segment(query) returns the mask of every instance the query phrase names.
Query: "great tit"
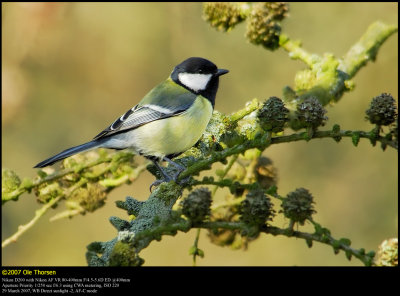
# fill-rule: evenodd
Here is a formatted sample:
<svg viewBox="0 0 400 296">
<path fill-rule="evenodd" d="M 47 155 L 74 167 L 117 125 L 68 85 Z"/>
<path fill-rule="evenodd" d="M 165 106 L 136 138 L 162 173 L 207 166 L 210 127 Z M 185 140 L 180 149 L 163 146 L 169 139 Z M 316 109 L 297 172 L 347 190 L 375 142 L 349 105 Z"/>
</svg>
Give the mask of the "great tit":
<svg viewBox="0 0 400 296">
<path fill-rule="evenodd" d="M 37 164 L 35 168 L 45 167 L 75 154 L 97 148 L 125 149 L 129 148 L 149 159 L 155 164 L 160 171 L 165 181 L 175 180 L 185 168 L 170 159 L 176 157 L 190 148 L 200 139 L 212 115 L 220 76 L 230 72 L 224 69 L 218 69 L 216 65 L 207 59 L 192 56 L 176 66 L 169 77 L 150 91 L 139 103 L 117 119 L 109 126 L 101 132 L 91 141 L 84 144 L 67 149 Z M 178 169 L 178 174 L 171 177 L 166 174 L 158 163 L 166 160 Z M 150 187 L 158 183 L 163 181 L 156 181 Z"/>
</svg>

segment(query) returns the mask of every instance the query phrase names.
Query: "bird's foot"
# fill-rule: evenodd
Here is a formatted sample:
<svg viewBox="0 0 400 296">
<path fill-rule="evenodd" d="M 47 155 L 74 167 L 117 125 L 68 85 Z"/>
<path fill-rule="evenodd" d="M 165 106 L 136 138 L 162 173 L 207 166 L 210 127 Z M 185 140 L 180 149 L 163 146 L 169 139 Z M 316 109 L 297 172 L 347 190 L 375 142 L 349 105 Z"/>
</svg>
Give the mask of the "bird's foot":
<svg viewBox="0 0 400 296">
<path fill-rule="evenodd" d="M 163 179 L 158 179 L 153 182 L 150 186 L 150 192 L 152 192 L 152 188 L 153 186 L 157 186 L 164 182 L 168 182 L 173 181 L 178 184 L 182 186 L 189 182 L 191 177 L 192 176 L 189 176 L 183 179 L 178 181 L 178 178 L 181 173 L 186 169 L 185 167 L 173 161 L 166 157 L 163 158 L 164 161 L 168 161 L 171 165 L 175 167 L 176 173 L 171 176 L 167 174 L 159 164 L 155 161 L 154 162 L 154 163 L 161 173 L 163 177 Z"/>
<path fill-rule="evenodd" d="M 158 186 L 162 183 L 167 182 L 169 182 L 173 180 L 175 181 L 175 179 L 173 176 L 172 178 L 163 172 L 163 177 L 165 178 L 161 179 L 157 179 L 151 184 L 149 190 L 150 188 L 150 192 L 152 192 L 152 187 L 155 186 L 157 187 Z"/>
<path fill-rule="evenodd" d="M 150 185 L 149 189 L 152 194 L 152 187 L 154 186 L 158 187 L 157 186 L 164 182 L 166 181 L 158 179 L 156 180 Z"/>
<path fill-rule="evenodd" d="M 165 175 L 164 178 L 165 179 L 158 179 L 153 182 L 150 186 L 150 192 L 152 192 L 152 187 L 154 186 L 158 187 L 161 183 L 173 181 L 179 185 L 183 186 L 189 182 L 191 178 L 191 176 L 189 176 L 181 180 L 177 180 L 182 171 L 179 171 L 179 172 L 173 175 L 174 176 L 169 176 Z"/>
</svg>

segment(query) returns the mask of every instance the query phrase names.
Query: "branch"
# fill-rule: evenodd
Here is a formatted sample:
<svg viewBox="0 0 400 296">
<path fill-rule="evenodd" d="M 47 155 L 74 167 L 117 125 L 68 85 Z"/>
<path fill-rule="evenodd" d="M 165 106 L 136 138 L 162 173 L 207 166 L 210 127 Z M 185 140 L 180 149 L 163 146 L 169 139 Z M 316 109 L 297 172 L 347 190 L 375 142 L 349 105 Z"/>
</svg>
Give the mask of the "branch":
<svg viewBox="0 0 400 296">
<path fill-rule="evenodd" d="M 246 116 L 250 114 L 259 109 L 260 105 L 260 104 L 257 99 L 253 99 L 252 101 L 248 102 L 244 108 L 230 115 L 229 116 L 227 121 L 231 124 L 238 121 L 242 119 Z"/>
<path fill-rule="evenodd" d="M 320 61 L 321 57 L 316 54 L 311 54 L 309 53 L 301 47 L 301 42 L 299 41 L 295 41 L 291 40 L 287 35 L 281 34 L 280 36 L 279 43 L 280 47 L 281 47 L 288 52 L 289 52 L 289 57 L 295 60 L 300 60 L 310 67 L 311 68 L 315 63 Z"/>
<path fill-rule="evenodd" d="M 51 208 L 57 204 L 61 199 L 70 194 L 82 186 L 87 183 L 87 180 L 81 179 L 80 182 L 76 183 L 73 187 L 72 186 L 66 194 L 62 194 L 51 200 L 40 208 L 40 209 L 35 212 L 35 215 L 33 219 L 26 224 L 25 225 L 21 225 L 18 227 L 18 231 L 12 235 L 12 236 L 6 239 L 2 242 L 2 248 L 6 247 L 8 245 L 13 242 L 16 242 L 19 237 L 29 229 L 34 226 L 37 221 Z"/>
<path fill-rule="evenodd" d="M 316 96 L 324 106 L 330 103 L 337 102 L 343 95 L 347 91 L 354 89 L 354 84 L 350 79 L 354 77 L 357 72 L 370 61 L 374 61 L 380 48 L 385 41 L 398 30 L 396 26 L 388 25 L 378 21 L 370 25 L 366 32 L 362 36 L 358 42 L 352 46 L 342 59 L 338 59 L 330 54 L 326 54 L 322 57 L 318 55 L 309 53 L 305 50 L 301 48 L 301 43 L 292 41 L 290 38 L 283 34 L 280 35 L 279 44 L 283 49 L 289 52 L 289 57 L 303 61 L 309 68 L 305 70 L 298 72 L 295 79 L 295 92 L 287 87 L 283 95 L 289 109 L 295 110 L 299 102 L 310 96 Z"/>
<path fill-rule="evenodd" d="M 309 132 L 294 133 L 290 135 L 274 137 L 270 138 L 270 133 L 267 132 L 261 136 L 252 140 L 236 146 L 218 152 L 214 152 L 210 157 L 204 159 L 200 159 L 194 164 L 181 173 L 177 181 L 182 180 L 189 176 L 198 174 L 199 172 L 209 168 L 212 164 L 223 160 L 232 155 L 241 154 L 248 150 L 256 148 L 263 151 L 271 145 L 283 143 L 287 143 L 305 140 L 305 141 L 309 141 L 313 139 L 330 138 L 334 139 L 335 141 L 339 141 L 343 137 L 351 138 L 356 146 L 360 138 L 364 138 L 368 139 L 373 143 L 380 142 L 384 145 L 397 149 L 397 145 L 394 141 L 382 136 L 377 136 L 374 132 L 374 130 L 370 132 L 362 131 L 338 130 L 335 129 L 326 131 L 315 131 L 310 139 Z"/>
<path fill-rule="evenodd" d="M 72 167 L 68 167 L 50 174 L 49 175 L 42 170 L 39 170 L 39 177 L 34 181 L 28 181 L 20 185 L 20 187 L 13 191 L 2 194 L 2 202 L 4 203 L 10 200 L 16 200 L 22 193 L 29 192 L 33 189 L 37 188 L 41 185 L 46 183 L 50 183 L 58 180 L 68 175 L 73 174 L 77 174 L 82 173 L 89 169 L 101 164 L 105 163 L 109 163 L 116 159 L 121 158 L 121 156 L 125 157 L 134 156 L 133 152 L 125 151 L 124 152 L 120 152 L 108 154 L 109 153 L 100 152 L 97 159 L 93 161 L 85 161 L 73 164 L 72 163 Z M 107 171 L 107 169 L 93 176 L 89 176 L 92 178 L 95 178 Z"/>
<path fill-rule="evenodd" d="M 348 74 L 350 78 L 354 76 L 362 67 L 366 65 L 368 61 L 375 61 L 378 51 L 381 46 L 390 36 L 398 31 L 398 29 L 396 26 L 388 25 L 382 22 L 378 21 L 370 25 L 367 30 L 357 43 L 355 43 L 345 55 L 342 60 L 340 65 L 338 69 Z"/>
<path fill-rule="evenodd" d="M 41 209 L 37 210 L 33 219 L 26 224 L 18 227 L 18 231 L 2 243 L 3 248 L 12 242 L 16 242 L 18 238 L 35 224 L 45 213 L 62 199 L 68 200 L 77 189 L 82 188 L 89 183 L 95 184 L 99 183 L 102 187 L 94 185 L 94 190 L 90 190 L 92 187 L 84 189 L 66 206 L 70 208 L 56 215 L 49 220 L 54 221 L 63 218 L 70 218 L 75 215 L 84 214 L 88 211 L 92 212 L 103 205 L 103 201 L 108 193 L 113 189 L 129 181 L 135 180 L 146 168 L 147 164 L 142 165 L 130 170 L 110 176 L 108 173 L 113 170 L 115 171 L 115 165 L 123 166 L 127 161 L 132 161 L 133 153 L 128 151 L 110 154 L 110 155 L 100 152 L 100 156 L 96 160 L 80 163 L 74 163 L 71 159 L 67 161 L 66 165 L 72 164 L 73 168 L 66 168 L 62 170 L 38 179 L 33 182 L 23 182 L 19 188 L 7 194 L 2 195 L 6 196 L 5 200 L 15 199 L 24 192 L 34 190 L 40 201 L 45 202 Z M 97 165 L 106 164 L 108 165 L 96 168 Z M 40 170 L 39 175 L 43 176 L 44 172 Z M 73 179 L 76 183 L 70 181 Z M 102 180 L 98 181 L 99 177 Z"/>
<path fill-rule="evenodd" d="M 336 255 L 340 249 L 346 253 L 346 257 L 350 260 L 351 256 L 354 256 L 364 263 L 364 265 L 368 266 L 372 265 L 375 254 L 374 252 L 365 253 L 365 249 L 355 249 L 350 247 L 350 243 L 348 239 L 340 239 L 338 240 L 332 237 L 327 229 L 323 228 L 317 223 L 311 220 L 310 222 L 318 229 L 314 234 L 299 231 L 295 231 L 290 227 L 283 229 L 272 226 L 263 226 L 260 230 L 260 232 L 276 236 L 279 235 L 289 237 L 294 237 L 304 239 L 309 247 L 311 247 L 313 242 L 317 242 L 328 245 L 333 247 Z M 187 220 L 182 219 L 178 222 L 172 223 L 155 227 L 142 232 L 136 233 L 132 243 L 145 239 L 160 240 L 163 235 L 170 235 L 175 236 L 178 231 L 187 232 L 193 227 L 191 222 Z M 240 232 L 238 233 L 247 233 L 250 226 L 242 222 L 218 221 L 210 221 L 196 224 L 195 227 L 199 229 L 207 229 L 211 231 L 221 229 Z"/>
</svg>

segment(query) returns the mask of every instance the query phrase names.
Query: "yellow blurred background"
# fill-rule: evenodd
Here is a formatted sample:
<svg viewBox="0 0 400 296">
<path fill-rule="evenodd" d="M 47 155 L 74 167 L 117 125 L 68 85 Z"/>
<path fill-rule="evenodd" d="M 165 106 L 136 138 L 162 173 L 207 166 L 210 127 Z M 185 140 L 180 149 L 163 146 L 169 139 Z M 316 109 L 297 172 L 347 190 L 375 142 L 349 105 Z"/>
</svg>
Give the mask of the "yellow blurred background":
<svg viewBox="0 0 400 296">
<path fill-rule="evenodd" d="M 90 140 L 122 113 L 136 104 L 154 86 L 166 78 L 176 64 L 191 56 L 200 56 L 211 60 L 219 67 L 229 69 L 230 73 L 222 78 L 215 108 L 224 113 L 236 111 L 254 97 L 263 100 L 271 96 L 281 96 L 281 89 L 286 85 L 293 85 L 295 72 L 305 67 L 300 61 L 291 61 L 283 50 L 271 52 L 250 44 L 244 38 L 246 24 L 239 25 L 230 33 L 217 32 L 203 20 L 201 3 L 2 3 L 2 167 L 15 170 L 20 177 L 35 177 L 34 164 L 64 149 Z M 384 239 L 398 236 L 398 162 L 396 150 L 388 148 L 385 152 L 362 139 L 356 149 L 347 138 L 338 144 L 329 139 L 274 145 L 263 153 L 274 161 L 279 173 L 278 191 L 282 196 L 299 187 L 309 188 L 316 202 L 315 220 L 331 230 L 333 237 L 350 237 L 353 247 L 375 250 Z M 126 212 L 116 208 L 114 202 L 129 195 L 144 201 L 149 196 L 148 187 L 154 179 L 147 171 L 135 183 L 116 189 L 110 194 L 104 207 L 94 213 L 49 223 L 48 219 L 66 208 L 61 204 L 44 217 L 15 243 L 2 250 L 2 265 L 23 265 L 56 266 L 86 265 L 85 254 L 87 245 L 94 241 L 108 241 L 118 234 L 108 221 L 109 216 L 127 217 Z M 398 24 L 398 3 L 291 3 L 289 17 L 283 22 L 283 31 L 293 39 L 302 39 L 305 50 L 319 54 L 330 52 L 339 58 L 354 44 L 372 22 L 379 20 L 389 24 Z M 205 251 L 205 259 L 197 259 L 199 265 L 362 265 L 356 258 L 349 262 L 343 252 L 335 256 L 331 247 L 317 243 L 309 250 L 304 240 L 266 235 L 251 243 L 246 251 L 219 247 L 210 243 L 205 230 L 201 232 L 199 247 Z M 338 122 L 344 130 L 369 130 L 373 127 L 364 118 L 371 98 L 383 92 L 389 92 L 398 100 L 398 35 L 394 34 L 380 49 L 375 63 L 370 63 L 355 76 L 356 88 L 333 107 L 327 107 L 329 120 L 326 129 Z M 192 259 L 188 252 L 197 232 L 192 230 L 153 243 L 141 253 L 146 265 L 192 265 Z M 2 240 L 13 234 L 19 225 L 27 223 L 39 207 L 33 194 L 23 194 L 17 202 L 8 202 L 2 208 Z M 287 220 L 276 218 L 272 224 L 281 227 L 289 225 Z M 311 225 L 304 225 L 299 230 L 312 231 Z"/>
</svg>

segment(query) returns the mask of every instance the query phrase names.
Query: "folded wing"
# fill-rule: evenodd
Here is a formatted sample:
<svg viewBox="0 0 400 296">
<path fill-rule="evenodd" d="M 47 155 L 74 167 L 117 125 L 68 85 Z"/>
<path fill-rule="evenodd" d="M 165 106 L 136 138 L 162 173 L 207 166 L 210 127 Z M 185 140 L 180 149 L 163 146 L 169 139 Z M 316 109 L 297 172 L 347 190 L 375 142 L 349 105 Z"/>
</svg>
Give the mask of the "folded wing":
<svg viewBox="0 0 400 296">
<path fill-rule="evenodd" d="M 141 102 L 114 121 L 111 125 L 94 137 L 94 140 L 109 136 L 113 134 L 131 130 L 150 122 L 178 115 L 189 109 L 198 96 L 177 85 L 172 85 L 168 81 L 153 89 L 149 94 L 145 96 Z"/>
</svg>

